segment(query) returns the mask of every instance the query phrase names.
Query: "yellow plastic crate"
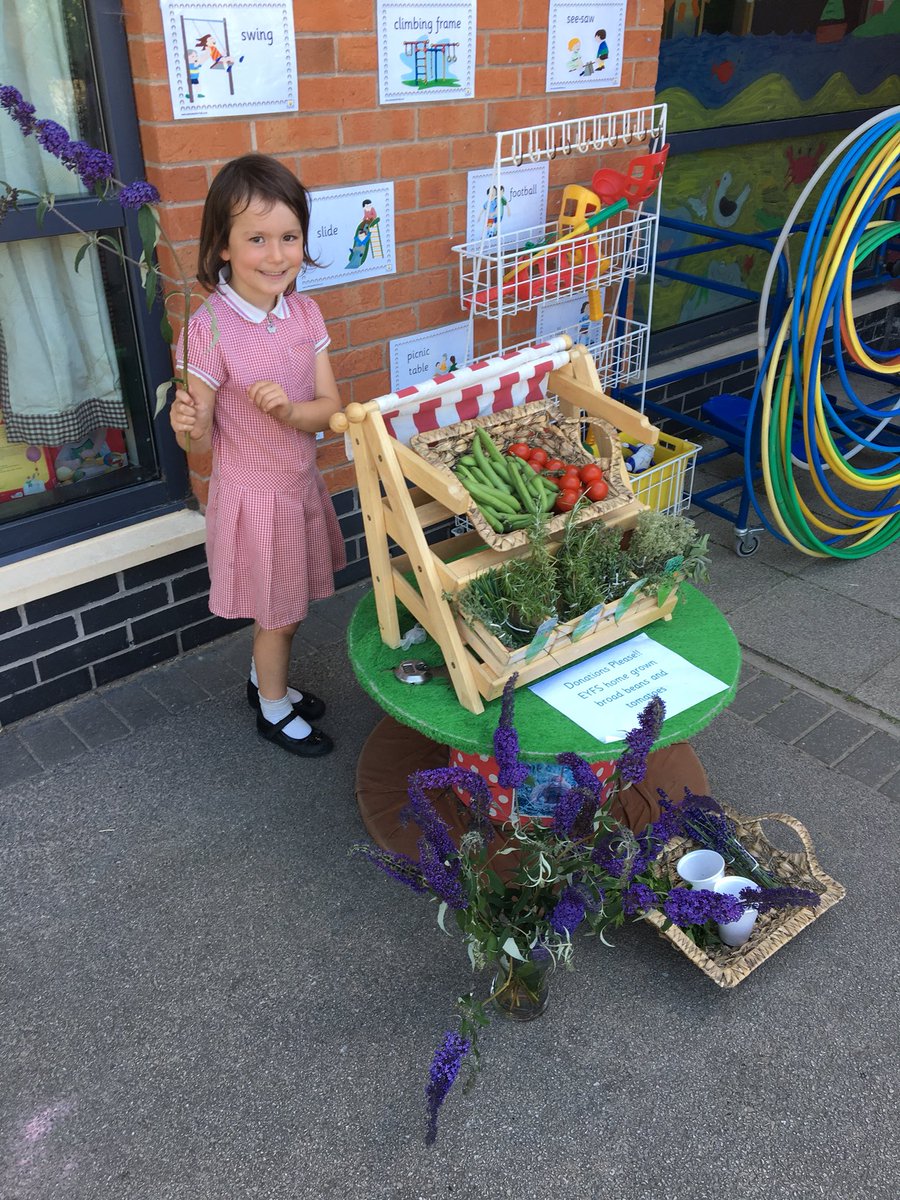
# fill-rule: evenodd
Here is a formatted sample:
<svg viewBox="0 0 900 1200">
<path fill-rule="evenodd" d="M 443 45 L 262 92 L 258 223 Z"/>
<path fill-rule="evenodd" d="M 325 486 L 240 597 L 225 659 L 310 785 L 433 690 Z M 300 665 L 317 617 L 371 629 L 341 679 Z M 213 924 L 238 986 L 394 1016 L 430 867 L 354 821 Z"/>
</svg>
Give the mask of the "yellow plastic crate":
<svg viewBox="0 0 900 1200">
<path fill-rule="evenodd" d="M 693 487 L 694 470 L 700 447 L 695 443 L 661 432 L 654 453 L 653 465 L 642 472 L 630 474 L 629 478 L 635 497 L 650 508 L 660 512 L 679 514 L 690 506 Z M 628 450 L 623 442 L 623 451 L 627 458 Z"/>
</svg>

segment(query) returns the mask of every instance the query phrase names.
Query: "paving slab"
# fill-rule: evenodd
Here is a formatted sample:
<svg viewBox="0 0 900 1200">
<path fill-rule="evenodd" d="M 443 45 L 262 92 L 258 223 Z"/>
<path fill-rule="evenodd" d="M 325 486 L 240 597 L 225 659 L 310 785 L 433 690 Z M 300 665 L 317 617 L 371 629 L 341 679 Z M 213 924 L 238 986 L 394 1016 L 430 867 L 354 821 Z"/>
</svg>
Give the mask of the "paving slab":
<svg viewBox="0 0 900 1200">
<path fill-rule="evenodd" d="M 130 680 L 109 687 L 103 691 L 103 701 L 125 721 L 132 730 L 141 729 L 158 721 L 167 711 L 157 698 L 150 693 L 139 680 Z"/>
<path fill-rule="evenodd" d="M 850 696 L 883 665 L 884 646 L 895 647 L 898 623 L 890 616 L 834 594 L 809 581 L 791 578 L 777 584 L 764 595 L 731 612 L 729 620 L 741 644 L 820 683 Z"/>
<path fill-rule="evenodd" d="M 64 719 L 68 726 L 86 746 L 93 750 L 104 746 L 111 742 L 128 735 L 129 731 L 128 725 L 100 699 L 93 697 L 86 697 L 66 708 Z"/>
<path fill-rule="evenodd" d="M 711 542 L 710 580 L 698 584 L 699 588 L 727 615 L 754 599 L 764 596 L 777 584 L 785 579 L 784 572 L 768 565 L 755 556 L 751 558 L 739 558 L 730 548 Z"/>
<path fill-rule="evenodd" d="M 900 770 L 896 774 L 882 784 L 879 790 L 890 799 L 900 804 Z"/>
<path fill-rule="evenodd" d="M 238 686 L 244 676 L 215 643 L 199 652 L 186 655 L 181 661 L 187 674 L 209 694 L 213 696 Z"/>
<path fill-rule="evenodd" d="M 170 712 L 176 712 L 192 706 L 209 695 L 208 691 L 193 679 L 187 670 L 183 660 L 176 661 L 153 669 L 142 676 L 143 686 Z"/>
<path fill-rule="evenodd" d="M 837 763 L 837 769 L 843 773 L 865 783 L 872 788 L 877 788 L 891 777 L 900 766 L 900 737 L 893 737 L 877 730 L 857 747 Z"/>
<path fill-rule="evenodd" d="M 896 617 L 900 617 L 900 588 L 897 583 L 900 576 L 900 542 L 896 542 L 890 547 L 866 558 L 855 560 L 811 560 L 804 577 L 820 586 L 852 600 Z"/>
<path fill-rule="evenodd" d="M 41 766 L 37 759 L 32 755 L 17 733 L 10 730 L 2 730 L 0 734 L 0 789 L 27 779 L 40 772 Z"/>
<path fill-rule="evenodd" d="M 791 743 L 809 731 L 826 717 L 831 711 L 825 703 L 801 692 L 794 692 L 775 709 L 759 720 L 759 725 L 784 742 Z"/>
<path fill-rule="evenodd" d="M 834 712 L 796 741 L 797 746 L 827 765 L 831 765 L 847 755 L 856 747 L 865 741 L 870 734 L 870 728 L 863 722 L 843 712 Z"/>
<path fill-rule="evenodd" d="M 752 721 L 774 710 L 790 695 L 793 689 L 791 685 L 766 674 L 758 674 L 753 680 L 741 688 L 732 705 L 732 709 L 747 720 Z"/>
<path fill-rule="evenodd" d="M 900 654 L 880 667 L 857 688 L 856 698 L 900 722 Z M 900 636 L 900 624 L 898 624 L 898 636 Z"/>
<path fill-rule="evenodd" d="M 82 755 L 85 749 L 85 745 L 58 715 L 53 714 L 24 723 L 19 732 L 19 736 L 30 753 L 45 768 L 52 767 Z"/>
</svg>

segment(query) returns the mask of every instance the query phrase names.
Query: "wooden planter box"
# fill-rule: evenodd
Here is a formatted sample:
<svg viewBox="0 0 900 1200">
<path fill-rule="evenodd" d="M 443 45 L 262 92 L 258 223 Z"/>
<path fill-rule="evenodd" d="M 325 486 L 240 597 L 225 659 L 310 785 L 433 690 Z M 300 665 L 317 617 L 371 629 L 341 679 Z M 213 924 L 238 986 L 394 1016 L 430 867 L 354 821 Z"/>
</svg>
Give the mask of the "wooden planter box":
<svg viewBox="0 0 900 1200">
<path fill-rule="evenodd" d="M 575 620 L 554 627 L 541 651 L 529 658 L 529 646 L 508 649 L 483 623 L 456 619 L 463 642 L 478 660 L 479 681 L 484 698 L 490 700 L 501 695 L 506 682 L 513 673 L 518 673 L 516 688 L 531 683 L 661 619 L 669 621 L 678 597 L 675 587 L 661 607 L 651 596 L 639 596 L 617 624 L 614 616 L 618 602 L 606 606 L 592 631 L 573 642 L 572 634 L 579 621 Z"/>
</svg>

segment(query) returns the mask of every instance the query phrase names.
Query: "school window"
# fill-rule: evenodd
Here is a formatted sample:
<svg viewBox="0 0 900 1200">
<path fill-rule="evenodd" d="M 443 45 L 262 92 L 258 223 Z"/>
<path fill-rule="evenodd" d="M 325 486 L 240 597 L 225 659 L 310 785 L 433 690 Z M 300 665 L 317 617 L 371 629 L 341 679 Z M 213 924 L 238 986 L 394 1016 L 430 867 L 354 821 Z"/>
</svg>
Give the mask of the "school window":
<svg viewBox="0 0 900 1200">
<path fill-rule="evenodd" d="M 770 259 L 757 234 L 777 235 L 805 186 L 825 157 L 849 132 L 874 113 L 896 102 L 898 56 L 900 52 L 900 0 L 705 0 L 678 2 L 665 4 L 656 99 L 667 102 L 671 147 L 663 184 L 658 267 L 653 302 L 654 342 L 661 348 L 683 346 L 686 335 L 697 342 L 755 324 L 757 299 Z M 801 217 L 809 217 L 819 193 L 812 195 Z M 707 253 L 696 253 L 703 245 L 716 247 Z M 855 281 L 860 285 L 866 272 L 858 270 Z M 878 264 L 866 264 L 871 276 Z"/>
<path fill-rule="evenodd" d="M 91 247 L 75 270 L 75 258 L 84 240 L 71 226 L 112 237 L 131 257 L 139 245 L 133 214 L 126 214 L 115 200 L 101 202 L 4 112 L 0 114 L 0 178 L 19 190 L 55 196 L 54 209 L 40 222 L 35 199 L 25 196 L 0 224 L 0 560 L 175 507 L 185 492 L 183 465 L 165 429 L 157 440 L 151 420 L 155 384 L 172 373 L 155 314 L 149 325 L 138 273 L 110 253 Z M 41 116 L 61 124 L 72 136 L 113 155 L 117 176 L 130 180 L 143 175 L 120 5 L 80 0 L 4 0 L 3 38 L 0 42 L 0 82 L 16 87 Z"/>
</svg>

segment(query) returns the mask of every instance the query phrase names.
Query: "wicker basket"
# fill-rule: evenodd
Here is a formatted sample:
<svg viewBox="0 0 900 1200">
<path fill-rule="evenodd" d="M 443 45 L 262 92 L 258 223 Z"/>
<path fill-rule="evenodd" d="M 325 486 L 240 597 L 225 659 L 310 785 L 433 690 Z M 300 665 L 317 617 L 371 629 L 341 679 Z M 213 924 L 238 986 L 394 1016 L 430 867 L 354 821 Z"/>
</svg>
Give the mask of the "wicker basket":
<svg viewBox="0 0 900 1200">
<path fill-rule="evenodd" d="M 735 823 L 737 835 L 744 846 L 782 883 L 817 892 L 821 898 L 818 907 L 776 909 L 759 915 L 749 940 L 739 947 L 718 946 L 706 949 L 699 948 L 675 925 L 665 929 L 666 918 L 660 911 L 652 910 L 645 914 L 645 919 L 658 928 L 659 933 L 703 971 L 717 985 L 724 988 L 734 987 L 796 935 L 845 896 L 845 888 L 823 872 L 816 858 L 808 832 L 798 819 L 784 814 L 767 814 L 756 817 L 743 816 L 723 806 L 727 816 Z M 803 851 L 786 852 L 776 848 L 767 839 L 762 830 L 763 821 L 776 821 L 794 831 L 802 844 Z M 680 882 L 675 871 L 675 863 L 687 851 L 696 847 L 689 839 L 677 838 L 668 844 L 660 860 L 660 865 L 674 884 Z"/>
<path fill-rule="evenodd" d="M 564 417 L 545 401 L 541 400 L 413 436 L 410 440 L 410 447 L 432 465 L 450 476 L 459 459 L 471 451 L 477 426 L 483 428 L 503 453 L 514 442 L 522 441 L 541 446 L 552 456 L 577 465 L 595 462 L 602 467 L 609 490 L 606 500 L 585 504 L 575 517 L 576 524 L 607 516 L 635 499 L 625 469 L 617 431 L 612 425 L 594 418 L 591 423 L 597 435 L 598 454 L 594 457 L 582 445 L 579 419 Z M 485 543 L 500 550 L 526 545 L 528 538 L 527 530 L 519 530 L 501 534 L 494 531 L 472 501 L 466 515 Z M 563 529 L 567 514 L 551 514 L 546 529 L 551 534 Z"/>
</svg>

